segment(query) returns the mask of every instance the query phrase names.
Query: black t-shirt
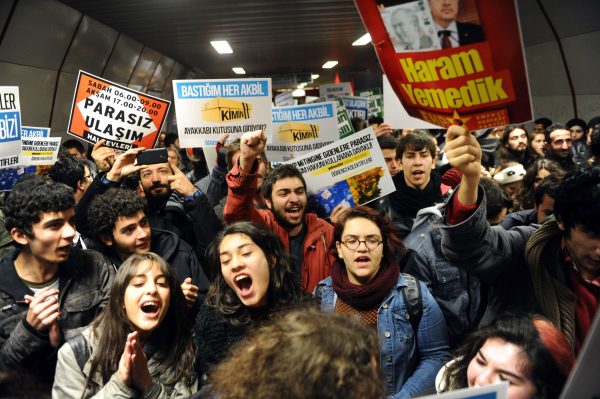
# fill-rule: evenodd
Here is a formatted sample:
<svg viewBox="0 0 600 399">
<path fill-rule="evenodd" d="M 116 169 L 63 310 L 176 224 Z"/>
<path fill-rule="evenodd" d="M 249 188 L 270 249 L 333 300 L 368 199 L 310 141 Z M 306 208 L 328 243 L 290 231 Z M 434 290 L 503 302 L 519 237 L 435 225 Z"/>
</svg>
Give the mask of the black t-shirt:
<svg viewBox="0 0 600 399">
<path fill-rule="evenodd" d="M 297 282 L 301 283 L 302 277 L 302 271 L 303 249 L 303 245 L 304 239 L 306 235 L 306 227 L 304 223 L 302 225 L 302 229 L 299 234 L 293 237 L 289 236 L 290 253 L 293 257 L 294 262 L 294 266 L 293 270 L 294 276 Z"/>
</svg>

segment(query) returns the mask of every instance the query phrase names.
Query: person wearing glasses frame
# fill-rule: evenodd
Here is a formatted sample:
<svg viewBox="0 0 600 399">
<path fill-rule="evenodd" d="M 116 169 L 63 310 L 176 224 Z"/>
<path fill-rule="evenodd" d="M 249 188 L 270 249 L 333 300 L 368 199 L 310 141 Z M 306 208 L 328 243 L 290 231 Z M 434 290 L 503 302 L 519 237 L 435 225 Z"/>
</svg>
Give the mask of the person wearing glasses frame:
<svg viewBox="0 0 600 399">
<path fill-rule="evenodd" d="M 414 328 L 411 321 L 403 290 L 414 277 L 401 273 L 401 270 L 415 262 L 424 262 L 423 258 L 415 252 L 406 248 L 396 233 L 389 216 L 364 205 L 346 210 L 341 216 L 334 231 L 336 261 L 332 267 L 331 276 L 319 283 L 313 293 L 320 301 L 322 310 L 353 316 L 377 330 L 379 338 L 379 362 L 383 372 L 386 394 L 396 398 L 410 398 L 433 388 L 436 374 L 449 357 L 447 329 L 441 310 L 423 283 L 417 282 L 421 292 L 422 316 Z"/>
</svg>

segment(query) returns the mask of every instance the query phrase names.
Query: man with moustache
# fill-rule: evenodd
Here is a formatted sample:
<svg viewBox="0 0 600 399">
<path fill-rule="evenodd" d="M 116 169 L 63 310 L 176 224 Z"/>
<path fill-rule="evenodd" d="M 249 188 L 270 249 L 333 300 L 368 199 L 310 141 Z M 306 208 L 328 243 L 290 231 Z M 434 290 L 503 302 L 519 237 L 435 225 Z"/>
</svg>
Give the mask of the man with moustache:
<svg viewBox="0 0 600 399">
<path fill-rule="evenodd" d="M 505 165 L 514 162 L 520 163 L 526 169 L 538 158 L 528 144 L 528 136 L 523 125 L 510 125 L 505 128 L 500 140 L 500 145 L 499 160 L 500 164 Z"/>
<path fill-rule="evenodd" d="M 333 242 L 333 226 L 315 214 L 306 212 L 307 202 L 306 184 L 302 175 L 294 166 L 282 165 L 272 170 L 267 176 L 262 185 L 262 192 L 269 210 L 256 209 L 252 201 L 257 185 L 259 163 L 258 158 L 265 148 L 266 136 L 263 131 L 247 132 L 241 138 L 239 159 L 227 175 L 228 195 L 224 213 L 225 220 L 229 223 L 246 220 L 264 224 L 274 231 L 281 239 L 284 246 L 294 257 L 294 271 L 304 290 L 311 293 L 318 282 L 330 275 L 330 268 L 335 259 L 329 252 Z"/>
<path fill-rule="evenodd" d="M 576 165 L 572 156 L 572 134 L 564 125 L 557 123 L 550 126 L 546 129 L 545 136 L 546 143 L 548 144 L 548 152 L 546 158 L 558 162 L 563 169 L 568 172 L 575 169 Z"/>
</svg>

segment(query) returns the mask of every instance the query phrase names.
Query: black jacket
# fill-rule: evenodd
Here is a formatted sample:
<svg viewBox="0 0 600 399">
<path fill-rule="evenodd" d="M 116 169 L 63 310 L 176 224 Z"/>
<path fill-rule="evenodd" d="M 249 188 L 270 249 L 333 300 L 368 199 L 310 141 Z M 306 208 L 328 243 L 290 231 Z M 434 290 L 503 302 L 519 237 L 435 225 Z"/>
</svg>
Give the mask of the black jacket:
<svg viewBox="0 0 600 399">
<path fill-rule="evenodd" d="M 29 307 L 24 301 L 24 295 L 33 295 L 33 293 L 18 276 L 13 263 L 21 250 L 17 249 L 0 262 L 0 335 L 0 371 L 12 371 L 16 369 L 32 374 L 43 383 L 52 383 L 56 361 L 56 352 L 58 348 L 53 348 L 50 344 L 48 333 L 35 330 L 25 319 Z M 60 316 L 57 322 L 65 340 L 79 334 L 83 328 L 90 324 L 108 302 L 109 293 L 114 271 L 104 256 L 95 251 L 73 248 L 68 260 L 59 266 L 59 296 Z"/>
</svg>

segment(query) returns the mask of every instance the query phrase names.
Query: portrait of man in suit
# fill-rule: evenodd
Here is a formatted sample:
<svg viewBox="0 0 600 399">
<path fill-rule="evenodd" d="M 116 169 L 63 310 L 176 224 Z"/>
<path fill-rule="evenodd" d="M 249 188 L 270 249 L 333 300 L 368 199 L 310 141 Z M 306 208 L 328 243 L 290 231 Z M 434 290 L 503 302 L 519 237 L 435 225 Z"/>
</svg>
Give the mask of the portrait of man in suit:
<svg viewBox="0 0 600 399">
<path fill-rule="evenodd" d="M 437 34 L 442 48 L 456 47 L 484 41 L 485 39 L 481 26 L 471 23 L 460 22 L 456 20 L 459 10 L 459 0 L 428 0 L 429 6 L 433 21 L 437 29 Z"/>
</svg>

